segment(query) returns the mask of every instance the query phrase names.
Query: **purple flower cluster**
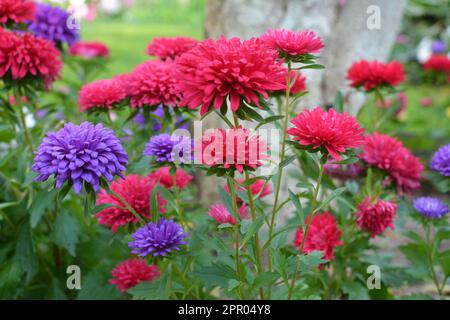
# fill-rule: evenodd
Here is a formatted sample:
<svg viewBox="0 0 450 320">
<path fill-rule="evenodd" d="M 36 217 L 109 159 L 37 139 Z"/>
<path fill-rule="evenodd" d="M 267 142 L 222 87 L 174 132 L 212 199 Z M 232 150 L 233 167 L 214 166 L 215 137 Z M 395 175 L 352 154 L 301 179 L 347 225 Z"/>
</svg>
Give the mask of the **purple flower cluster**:
<svg viewBox="0 0 450 320">
<path fill-rule="evenodd" d="M 55 175 L 57 188 L 61 187 L 65 181 L 73 182 L 74 189 L 79 194 L 84 182 L 88 183 L 97 191 L 99 188 L 99 181 L 102 176 L 109 181 L 113 181 L 113 176 L 116 175 L 123 177 L 121 172 L 125 170 L 128 162 L 128 157 L 120 142 L 111 129 L 104 128 L 101 124 L 94 125 L 88 122 L 84 122 L 79 125 L 75 125 L 71 123 L 66 123 L 63 128 L 55 132 L 49 132 L 35 153 L 34 163 L 32 169 L 40 174 L 34 181 L 46 181 L 51 175 Z"/>
<path fill-rule="evenodd" d="M 413 205 L 416 210 L 424 217 L 429 218 L 437 219 L 442 217 L 449 213 L 450 211 L 449 207 L 443 202 L 437 198 L 429 197 L 421 197 L 414 200 Z"/>
<path fill-rule="evenodd" d="M 164 256 L 174 250 L 180 250 L 179 246 L 186 244 L 188 243 L 183 240 L 189 235 L 185 234 L 181 226 L 173 221 L 160 218 L 156 224 L 152 222 L 140 228 L 132 234 L 133 241 L 128 244 L 129 247 L 133 249 L 132 253 L 143 257 L 151 254 L 154 256 Z"/>
<path fill-rule="evenodd" d="M 181 162 L 183 163 L 192 160 L 192 140 L 185 136 L 179 136 L 171 135 L 163 133 L 155 136 L 151 137 L 149 141 L 146 145 L 143 154 L 149 156 L 155 156 L 157 162 Z"/>
<path fill-rule="evenodd" d="M 433 156 L 430 163 L 430 168 L 440 173 L 445 176 L 450 176 L 450 144 L 443 146 L 438 149 Z"/>
<path fill-rule="evenodd" d="M 28 30 L 37 36 L 54 42 L 59 44 L 66 43 L 70 46 L 77 42 L 80 37 L 76 28 L 69 28 L 70 24 L 68 23 L 71 18 L 68 12 L 58 7 L 56 7 L 46 4 L 38 3 L 34 21 L 28 22 Z"/>
<path fill-rule="evenodd" d="M 144 127 L 145 121 L 145 117 L 143 113 L 143 111 L 140 111 L 134 118 L 134 122 L 138 124 L 142 130 Z M 175 123 L 175 127 L 178 128 L 186 129 L 188 128 L 187 124 L 182 121 L 184 121 L 183 117 L 179 116 L 176 116 Z M 152 124 L 153 122 L 152 130 L 156 132 L 160 131 L 162 127 L 161 121 L 156 120 L 152 118 Z M 164 108 L 162 105 L 152 112 L 152 114 L 162 119 L 164 116 Z"/>
</svg>

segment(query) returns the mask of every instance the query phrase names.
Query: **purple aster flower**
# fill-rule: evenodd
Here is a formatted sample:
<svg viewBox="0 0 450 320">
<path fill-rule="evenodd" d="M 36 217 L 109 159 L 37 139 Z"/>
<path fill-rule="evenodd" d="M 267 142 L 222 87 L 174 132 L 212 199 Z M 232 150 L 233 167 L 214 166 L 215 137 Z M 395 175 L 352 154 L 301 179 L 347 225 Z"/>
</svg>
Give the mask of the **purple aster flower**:
<svg viewBox="0 0 450 320">
<path fill-rule="evenodd" d="M 450 143 L 449 145 L 443 146 L 438 149 L 433 156 L 430 163 L 430 168 L 441 173 L 442 175 L 446 176 L 450 176 Z"/>
<path fill-rule="evenodd" d="M 145 117 L 143 113 L 145 111 L 140 111 L 134 118 L 135 123 L 139 125 L 141 129 L 144 129 L 145 119 Z M 175 121 L 175 127 L 177 128 L 188 129 L 188 126 L 183 117 L 179 116 L 176 116 Z M 151 122 L 153 124 L 152 129 L 153 131 L 158 132 L 161 130 L 162 126 L 161 121 L 160 121 L 153 118 L 152 117 Z M 152 112 L 152 114 L 162 119 L 164 116 L 164 108 L 161 104 L 157 109 Z"/>
<path fill-rule="evenodd" d="M 164 256 L 174 250 L 180 250 L 179 246 L 188 243 L 183 240 L 188 236 L 185 232 L 184 234 L 181 226 L 173 221 L 160 218 L 156 224 L 152 222 L 140 228 L 131 235 L 134 240 L 135 241 L 129 242 L 128 246 L 133 249 L 132 253 L 143 257 L 151 254 L 154 256 Z"/>
<path fill-rule="evenodd" d="M 79 40 L 79 36 L 77 28 L 69 28 L 68 23 L 71 15 L 63 9 L 46 4 L 38 3 L 34 21 L 28 22 L 28 30 L 37 36 L 54 42 L 59 44 L 66 43 L 70 46 Z"/>
<path fill-rule="evenodd" d="M 416 210 L 423 216 L 429 218 L 440 218 L 450 212 L 449 207 L 445 203 L 440 200 L 436 198 L 430 197 L 421 197 L 414 200 L 413 205 Z"/>
<path fill-rule="evenodd" d="M 128 157 L 120 142 L 111 129 L 104 128 L 101 124 L 94 125 L 88 122 L 84 122 L 79 125 L 75 125 L 71 123 L 66 123 L 63 128 L 55 132 L 49 132 L 35 152 L 35 157 L 32 169 L 40 174 L 34 181 L 45 181 L 53 174 L 56 179 L 56 187 L 60 188 L 65 181 L 73 182 L 75 192 L 79 193 L 84 182 L 88 183 L 97 191 L 99 188 L 99 181 L 102 176 L 109 181 L 113 181 L 113 176 L 116 175 L 123 177 L 121 172 L 125 170 L 128 162 Z"/>
<path fill-rule="evenodd" d="M 441 40 L 437 40 L 432 43 L 432 49 L 433 53 L 443 53 L 445 51 L 446 47 L 445 43 Z"/>
<path fill-rule="evenodd" d="M 149 141 L 146 145 L 143 154 L 149 156 L 155 156 L 157 162 L 186 162 L 192 158 L 192 140 L 185 136 L 179 136 L 171 135 L 163 133 L 155 136 L 151 137 Z M 186 152 L 188 150 L 191 152 Z"/>
</svg>

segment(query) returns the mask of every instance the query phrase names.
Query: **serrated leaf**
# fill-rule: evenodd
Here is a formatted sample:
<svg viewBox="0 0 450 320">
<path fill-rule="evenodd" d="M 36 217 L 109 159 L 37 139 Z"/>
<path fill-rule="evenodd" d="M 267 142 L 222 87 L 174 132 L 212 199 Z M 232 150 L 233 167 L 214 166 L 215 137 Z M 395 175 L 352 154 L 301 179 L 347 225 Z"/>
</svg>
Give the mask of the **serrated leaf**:
<svg viewBox="0 0 450 320">
<path fill-rule="evenodd" d="M 46 210 L 47 209 L 51 210 L 54 206 L 54 202 L 56 195 L 59 191 L 58 189 L 54 189 L 50 191 L 46 190 L 43 190 L 37 194 L 31 206 L 29 211 L 30 213 L 30 217 L 31 227 L 34 228 L 36 227 Z"/>
<path fill-rule="evenodd" d="M 253 221 L 252 221 L 242 240 L 240 244 L 241 248 L 249 241 L 254 234 L 256 234 L 263 224 L 264 222 L 264 216 L 259 216 Z"/>
<path fill-rule="evenodd" d="M 38 263 L 31 234 L 31 229 L 29 223 L 22 221 L 20 227 L 16 244 L 16 248 L 15 255 L 14 259 L 18 262 L 23 271 L 27 274 L 26 281 L 28 283 L 38 271 Z"/>
<path fill-rule="evenodd" d="M 75 251 L 79 238 L 80 231 L 80 227 L 77 219 L 71 216 L 66 210 L 62 210 L 57 216 L 54 224 L 54 228 L 51 237 L 54 243 L 64 248 L 68 251 L 70 255 L 75 256 Z"/>
</svg>

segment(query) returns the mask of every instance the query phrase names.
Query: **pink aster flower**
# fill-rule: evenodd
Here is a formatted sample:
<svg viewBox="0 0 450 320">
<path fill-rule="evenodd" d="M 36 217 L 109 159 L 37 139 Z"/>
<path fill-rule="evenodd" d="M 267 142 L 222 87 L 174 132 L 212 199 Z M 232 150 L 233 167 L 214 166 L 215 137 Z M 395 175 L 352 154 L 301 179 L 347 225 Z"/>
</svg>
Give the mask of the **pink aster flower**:
<svg viewBox="0 0 450 320">
<path fill-rule="evenodd" d="M 217 129 L 211 130 L 203 135 L 202 139 L 197 148 L 195 157 L 200 159 L 201 163 L 210 166 L 221 166 L 225 169 L 233 168 L 242 173 L 244 167 L 251 169 L 255 169 L 263 164 L 261 160 L 268 158 L 267 153 L 267 147 L 264 141 L 257 135 L 251 135 L 250 131 L 244 128 L 240 127 L 226 130 L 222 129 Z"/>
<path fill-rule="evenodd" d="M 113 277 L 110 281 L 110 283 L 116 286 L 121 292 L 125 292 L 129 289 L 135 286 L 139 283 L 143 281 L 150 281 L 159 276 L 160 274 L 158 267 L 155 265 L 150 265 L 144 260 L 140 258 L 133 258 L 135 259 L 130 259 L 120 262 L 112 271 L 112 277 Z"/>
<path fill-rule="evenodd" d="M 214 204 L 209 207 L 208 215 L 218 222 L 220 224 L 227 223 L 234 224 L 235 220 L 232 214 L 227 211 L 226 207 L 222 204 Z M 245 204 L 243 204 L 238 210 L 238 212 L 241 218 L 245 219 L 247 215 L 247 208 Z"/>
<path fill-rule="evenodd" d="M 313 216 L 303 247 L 303 253 L 309 253 L 313 251 L 324 251 L 324 259 L 331 260 L 334 258 L 334 248 L 343 244 L 340 238 L 342 233 L 337 224 L 335 217 L 328 212 L 322 213 L 318 213 Z M 296 233 L 295 238 L 295 247 L 301 247 L 303 239 L 303 229 L 301 226 Z M 309 217 L 308 217 L 304 223 L 308 223 Z"/>
<path fill-rule="evenodd" d="M 60 54 L 52 42 L 34 36 L 28 33 L 18 34 L 6 31 L 0 28 L 0 79 L 9 73 L 14 81 L 26 81 L 28 77 L 38 82 L 39 87 L 42 83 L 47 89 L 57 77 L 59 77 L 62 66 Z"/>
<path fill-rule="evenodd" d="M 405 79 L 404 69 L 402 64 L 395 60 L 385 64 L 378 61 L 372 61 L 360 60 L 360 61 L 353 63 L 349 69 L 347 75 L 347 79 L 351 81 L 350 86 L 357 88 L 363 87 L 366 92 L 381 86 L 390 86 L 395 87 Z"/>
<path fill-rule="evenodd" d="M 146 52 L 148 55 L 155 56 L 163 60 L 169 59 L 173 60 L 191 49 L 200 42 L 195 39 L 187 37 L 180 37 L 166 38 L 162 38 L 154 38 L 150 43 L 147 48 Z"/>
<path fill-rule="evenodd" d="M 276 30 L 270 29 L 260 38 L 264 41 L 271 47 L 278 50 L 281 54 L 281 56 L 289 59 L 303 55 L 319 52 L 324 46 L 322 40 L 312 31 L 307 30 L 303 31 L 291 31 L 284 29 L 278 29 Z"/>
<path fill-rule="evenodd" d="M 75 56 L 79 56 L 86 59 L 90 59 L 98 57 L 109 57 L 109 51 L 108 47 L 104 44 L 100 42 L 96 41 L 88 42 L 90 41 L 80 41 L 70 47 L 69 53 Z"/>
<path fill-rule="evenodd" d="M 170 173 L 170 167 L 166 166 L 167 167 L 162 167 L 155 171 L 149 174 L 149 177 L 158 181 L 162 185 L 169 190 L 173 186 L 174 182 L 174 177 Z M 175 183 L 177 187 L 181 189 L 186 187 L 193 178 L 193 176 L 188 174 L 181 168 L 177 168 L 175 175 Z"/>
<path fill-rule="evenodd" d="M 117 79 L 103 79 L 101 80 L 97 80 L 86 85 L 81 88 L 78 97 L 78 101 L 79 111 L 88 111 L 92 109 L 110 109 L 122 101 L 127 97 L 127 93 L 121 81 Z"/>
<path fill-rule="evenodd" d="M 7 24 L 11 22 L 16 23 L 21 23 L 29 21 L 35 19 L 36 5 L 34 1 L 28 0 L 0 0 L 0 24 Z"/>
<path fill-rule="evenodd" d="M 145 219 L 150 219 L 150 195 L 157 182 L 153 179 L 148 177 L 130 174 L 123 179 L 118 180 L 111 183 L 110 188 L 113 191 L 126 201 L 132 207 L 134 211 Z M 120 226 L 124 226 L 130 223 L 137 224 L 139 220 L 127 207 L 122 201 L 112 194 L 108 194 L 106 190 L 102 189 L 98 195 L 96 205 L 111 204 L 112 206 L 106 208 L 97 213 L 96 216 L 99 220 L 99 223 L 111 227 L 112 232 L 116 232 Z M 165 212 L 164 206 L 167 202 L 158 195 L 158 209 L 161 214 Z"/>
<path fill-rule="evenodd" d="M 419 158 L 415 157 L 408 149 L 404 147 L 402 143 L 393 137 L 375 132 L 374 134 L 366 136 L 363 145 L 363 151 L 360 155 L 360 158 L 369 165 L 373 166 L 386 172 L 390 178 L 397 186 L 399 193 L 405 192 L 409 192 L 420 187 L 420 181 L 423 168 Z"/>
<path fill-rule="evenodd" d="M 335 160 L 340 160 L 340 153 L 345 153 L 347 148 L 358 148 L 363 141 L 363 130 L 357 122 L 355 118 L 346 114 L 337 113 L 332 109 L 326 111 L 319 106 L 312 110 L 304 110 L 290 122 L 295 126 L 287 131 L 287 133 L 294 136 L 294 140 L 298 140 L 299 144 L 306 146 L 310 146 L 314 149 L 324 147 Z"/>
<path fill-rule="evenodd" d="M 277 59 L 278 55 L 276 51 L 268 47 L 263 41 L 254 38 L 243 41 L 237 38 L 227 39 L 223 37 L 215 42 L 209 38 L 177 59 L 177 77 L 179 82 L 177 86 L 178 90 L 184 94 L 180 105 L 193 109 L 201 106 L 200 112 L 201 116 L 205 114 L 213 107 L 219 110 L 229 97 L 231 110 L 235 112 L 239 109 L 243 98 L 249 105 L 260 106 L 259 100 L 262 96 L 267 100 L 269 91 L 283 90 L 285 86 L 283 83 L 285 75 L 285 69 Z"/>
<path fill-rule="evenodd" d="M 131 98 L 131 108 L 141 107 L 145 105 L 156 106 L 162 104 L 166 106 L 176 106 L 178 99 L 182 96 L 176 88 L 177 81 L 174 75 L 174 64 L 170 61 L 165 62 L 157 60 L 148 61 L 135 68 L 129 78 L 129 83 L 128 87 Z"/>
<path fill-rule="evenodd" d="M 360 229 L 370 233 L 372 237 L 382 234 L 387 227 L 394 229 L 394 225 L 393 223 L 396 215 L 397 207 L 395 203 L 388 201 L 384 201 L 380 199 L 376 201 L 372 201 L 368 196 L 358 206 L 358 210 L 356 214 L 356 220 L 357 224 Z"/>
</svg>

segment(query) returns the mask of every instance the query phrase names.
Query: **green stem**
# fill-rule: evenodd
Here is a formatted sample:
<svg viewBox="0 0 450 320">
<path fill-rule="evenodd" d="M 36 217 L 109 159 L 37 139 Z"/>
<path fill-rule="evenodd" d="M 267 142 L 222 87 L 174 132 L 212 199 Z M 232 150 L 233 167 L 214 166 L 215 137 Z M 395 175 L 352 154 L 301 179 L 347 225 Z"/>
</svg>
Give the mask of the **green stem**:
<svg viewBox="0 0 450 320">
<path fill-rule="evenodd" d="M 19 115 L 21 124 L 25 139 L 26 144 L 30 150 L 33 159 L 34 154 L 33 153 L 34 149 L 33 147 L 31 135 L 26 125 L 25 115 L 23 109 L 22 101 L 22 97 L 19 91 L 15 91 L 14 94 L 17 106 L 19 111 Z"/>
<path fill-rule="evenodd" d="M 287 133 L 287 129 L 289 118 L 289 106 L 290 86 L 291 86 L 290 82 L 291 62 L 288 62 L 286 83 L 285 102 L 285 114 L 282 131 L 283 133 L 282 143 L 281 150 L 281 161 L 285 160 L 285 152 Z M 273 238 L 272 237 L 277 211 L 278 202 L 281 185 L 282 175 L 283 170 L 279 166 L 277 176 L 277 181 L 276 185 L 274 202 L 272 212 L 271 221 L 269 227 L 269 239 Z M 269 249 L 268 256 L 268 263 L 269 271 L 272 271 L 272 255 Z M 268 295 L 268 299 L 272 298 L 271 297 L 271 293 L 272 289 L 270 285 Z"/>
<path fill-rule="evenodd" d="M 324 164 L 320 160 L 319 174 L 317 182 L 311 202 L 310 209 L 308 217 L 308 221 L 304 231 L 301 244 L 299 250 L 300 254 L 303 254 L 303 251 L 306 239 L 312 220 L 314 213 L 314 208 L 315 208 L 319 191 L 322 180 L 324 168 Z M 295 269 L 289 290 L 288 295 L 288 300 L 290 300 L 292 296 L 296 280 L 300 265 L 299 261 L 297 261 Z"/>
<path fill-rule="evenodd" d="M 254 237 L 256 260 L 257 275 L 262 272 L 261 259 L 261 253 L 258 230 Z M 256 217 L 256 212 L 254 204 L 253 194 L 250 185 L 247 185 L 247 193 L 249 200 L 249 204 L 251 212 L 252 220 L 253 221 L 255 221 Z M 264 292 L 263 287 L 259 289 L 261 299 L 264 300 Z M 250 181 L 250 177 L 248 171 L 245 171 L 245 177 L 246 181 Z"/>
<path fill-rule="evenodd" d="M 426 240 L 428 248 L 427 252 L 427 256 L 429 267 L 431 272 L 431 276 L 432 278 L 438 293 L 440 299 L 442 299 L 443 295 L 443 291 L 440 285 L 435 271 L 433 257 L 433 246 L 432 242 L 430 238 L 430 226 L 426 225 L 425 229 L 426 233 Z"/>
</svg>

